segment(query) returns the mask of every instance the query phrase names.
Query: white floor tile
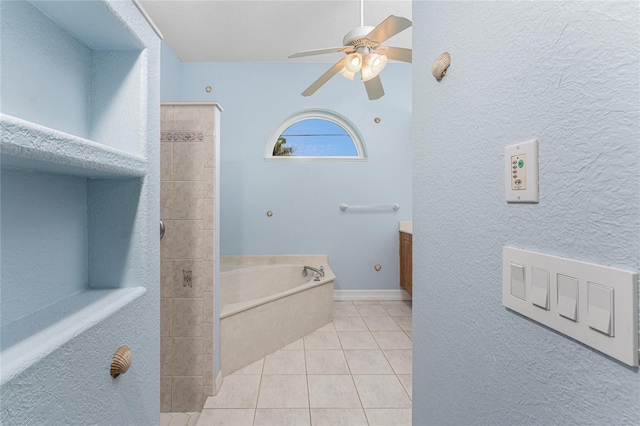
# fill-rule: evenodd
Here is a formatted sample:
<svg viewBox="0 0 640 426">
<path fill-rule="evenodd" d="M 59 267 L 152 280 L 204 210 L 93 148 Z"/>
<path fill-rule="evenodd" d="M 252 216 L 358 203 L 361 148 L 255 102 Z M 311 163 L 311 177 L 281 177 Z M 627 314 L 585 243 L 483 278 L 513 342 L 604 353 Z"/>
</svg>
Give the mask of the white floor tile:
<svg viewBox="0 0 640 426">
<path fill-rule="evenodd" d="M 357 305 L 356 308 L 361 316 L 385 316 L 389 315 L 383 306 L 379 305 Z"/>
<path fill-rule="evenodd" d="M 311 418 L 313 426 L 369 426 L 363 409 L 321 409 L 311 408 Z"/>
<path fill-rule="evenodd" d="M 398 325 L 404 330 L 408 331 L 412 330 L 412 317 L 410 316 L 395 316 L 397 317 L 393 317 L 393 318 Z"/>
<path fill-rule="evenodd" d="M 342 349 L 337 333 L 334 331 L 316 331 L 304 337 L 304 346 L 306 350 L 313 349 Z"/>
<path fill-rule="evenodd" d="M 310 420 L 309 409 L 266 409 L 260 408 L 256 410 L 254 426 L 310 426 Z"/>
<path fill-rule="evenodd" d="M 208 398 L 204 406 L 206 408 L 255 408 L 261 379 L 260 375 L 230 375 L 225 377 L 221 388 L 217 395 Z"/>
<path fill-rule="evenodd" d="M 169 423 L 169 426 L 186 426 L 189 420 L 189 416 L 185 413 L 171 413 L 171 419 Z"/>
<path fill-rule="evenodd" d="M 306 350 L 306 362 L 307 374 L 350 374 L 350 372 L 344 354 L 342 350 Z"/>
<path fill-rule="evenodd" d="M 387 311 L 389 315 L 394 316 L 411 316 L 412 314 L 412 308 L 404 304 L 402 305 L 388 305 L 384 306 L 385 310 Z"/>
<path fill-rule="evenodd" d="M 385 356 L 391 365 L 396 375 L 407 374 L 412 374 L 412 350 L 393 350 L 385 349 L 383 351 Z"/>
<path fill-rule="evenodd" d="M 204 409 L 200 415 L 197 426 L 250 426 L 253 424 L 255 409 Z"/>
<path fill-rule="evenodd" d="M 372 331 L 373 336 L 381 349 L 412 349 L 412 342 L 403 331 Z"/>
<path fill-rule="evenodd" d="M 411 401 L 398 379 L 395 375 L 354 375 L 353 377 L 356 387 L 364 408 L 411 408 Z"/>
<path fill-rule="evenodd" d="M 257 408 L 309 408 L 309 403 L 307 385 L 307 375 L 263 375 L 259 394 Z"/>
<path fill-rule="evenodd" d="M 335 320 L 336 317 L 349 316 L 358 316 L 360 315 L 356 309 L 356 308 L 353 304 L 347 305 L 340 305 L 336 306 L 334 301 L 334 308 L 333 315 Z"/>
<path fill-rule="evenodd" d="M 187 424 L 187 426 L 196 426 L 198 422 L 200 415 L 199 411 L 198 413 L 186 413 L 190 415 L 189 420 Z"/>
<path fill-rule="evenodd" d="M 272 374 L 306 374 L 305 363 L 304 350 L 280 350 L 265 357 L 264 362 L 263 375 Z"/>
<path fill-rule="evenodd" d="M 412 426 L 411 409 L 366 409 L 365 412 L 370 426 Z"/>
<path fill-rule="evenodd" d="M 406 306 L 411 307 L 412 305 L 412 301 L 410 300 L 386 300 L 384 301 L 380 301 L 380 304 L 384 306 L 385 308 L 389 306 Z"/>
<path fill-rule="evenodd" d="M 304 349 L 303 343 L 303 339 L 301 338 L 282 348 L 282 350 L 297 350 Z"/>
<path fill-rule="evenodd" d="M 161 413 L 160 416 L 160 426 L 169 426 L 172 416 L 168 413 Z"/>
<path fill-rule="evenodd" d="M 374 331 L 400 331 L 401 328 L 392 317 L 386 315 L 384 316 L 364 316 L 362 317 L 367 326 L 369 330 Z"/>
<path fill-rule="evenodd" d="M 351 374 L 395 374 L 381 350 L 344 350 Z"/>
<path fill-rule="evenodd" d="M 308 375 L 309 396 L 311 408 L 360 408 L 362 407 L 351 375 Z"/>
<path fill-rule="evenodd" d="M 262 374 L 263 365 L 264 361 L 264 358 L 246 366 L 241 369 L 236 371 L 237 372 L 232 373 L 232 375 L 258 375 Z"/>
<path fill-rule="evenodd" d="M 412 375 L 408 374 L 410 375 L 397 375 L 397 376 L 403 387 L 404 387 L 408 394 L 411 399 L 412 399 Z"/>
<path fill-rule="evenodd" d="M 380 302 L 376 300 L 363 300 L 355 301 L 356 300 L 352 301 L 354 305 L 376 305 L 380 304 Z"/>
<path fill-rule="evenodd" d="M 405 330 L 405 334 L 409 337 L 407 338 L 412 339 L 412 332 L 411 330 L 407 330 L 406 332 Z"/>
<path fill-rule="evenodd" d="M 333 321 L 332 321 L 321 327 L 316 330 L 317 331 L 335 331 L 335 327 Z"/>
<path fill-rule="evenodd" d="M 336 331 L 359 331 L 368 330 L 367 326 L 363 320 L 360 316 L 346 316 L 344 317 L 335 317 L 333 321 Z"/>
<path fill-rule="evenodd" d="M 342 331 L 338 333 L 343 349 L 379 349 L 379 348 L 370 331 Z"/>
</svg>

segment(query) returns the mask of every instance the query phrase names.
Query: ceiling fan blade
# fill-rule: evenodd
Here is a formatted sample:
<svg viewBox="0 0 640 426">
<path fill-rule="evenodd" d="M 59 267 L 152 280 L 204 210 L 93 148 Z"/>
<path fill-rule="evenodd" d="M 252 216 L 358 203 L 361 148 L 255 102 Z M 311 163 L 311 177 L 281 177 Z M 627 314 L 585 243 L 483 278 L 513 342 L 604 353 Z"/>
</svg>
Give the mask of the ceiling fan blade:
<svg viewBox="0 0 640 426">
<path fill-rule="evenodd" d="M 405 62 L 412 63 L 412 49 L 396 47 L 386 47 L 386 54 L 389 59 Z"/>
<path fill-rule="evenodd" d="M 372 31 L 364 37 L 372 42 L 381 43 L 408 28 L 412 25 L 411 21 L 406 18 L 391 15 L 372 30 Z"/>
<path fill-rule="evenodd" d="M 343 58 L 331 67 L 304 91 L 302 93 L 303 96 L 309 96 L 316 92 L 319 88 L 323 85 L 343 68 L 345 59 Z"/>
<path fill-rule="evenodd" d="M 288 58 L 296 58 L 309 56 L 326 54 L 333 53 L 346 52 L 350 53 L 355 50 L 350 46 L 343 46 L 339 47 L 329 48 L 313 50 L 297 52 L 289 56 Z"/>
<path fill-rule="evenodd" d="M 385 95 L 383 88 L 380 77 L 377 76 L 372 79 L 364 82 L 367 93 L 370 100 L 376 100 Z"/>
</svg>

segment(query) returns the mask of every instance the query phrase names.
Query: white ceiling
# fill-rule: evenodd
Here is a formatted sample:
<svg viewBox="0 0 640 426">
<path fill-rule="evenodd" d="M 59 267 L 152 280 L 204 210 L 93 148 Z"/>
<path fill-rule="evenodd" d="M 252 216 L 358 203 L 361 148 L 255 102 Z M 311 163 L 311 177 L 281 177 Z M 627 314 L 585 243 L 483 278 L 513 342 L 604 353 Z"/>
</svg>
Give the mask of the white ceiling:
<svg viewBox="0 0 640 426">
<path fill-rule="evenodd" d="M 332 54 L 291 60 L 287 59 L 289 55 L 298 51 L 342 46 L 342 39 L 346 33 L 360 25 L 360 0 L 255 0 L 251 1 L 239 0 L 140 0 L 141 4 L 162 33 L 166 41 L 183 62 L 231 62 L 258 61 L 281 62 L 289 61 L 320 62 L 335 62 L 342 54 Z M 391 14 L 411 19 L 411 0 L 364 0 L 364 25 L 375 26 Z M 411 27 L 383 44 L 411 48 Z"/>
</svg>

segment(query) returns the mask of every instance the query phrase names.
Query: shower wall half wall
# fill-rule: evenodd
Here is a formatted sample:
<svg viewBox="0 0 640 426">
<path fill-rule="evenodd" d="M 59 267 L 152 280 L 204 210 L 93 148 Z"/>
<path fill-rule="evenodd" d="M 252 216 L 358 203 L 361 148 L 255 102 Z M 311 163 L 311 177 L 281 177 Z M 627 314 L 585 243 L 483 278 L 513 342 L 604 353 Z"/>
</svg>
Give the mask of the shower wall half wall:
<svg viewBox="0 0 640 426">
<path fill-rule="evenodd" d="M 216 231 L 218 227 L 217 184 L 219 148 L 218 135 L 220 107 L 214 103 L 162 103 L 161 108 L 161 217 L 166 229 L 161 245 L 161 412 L 201 411 L 207 396 L 215 394 L 215 317 L 216 260 L 219 245 Z"/>
</svg>

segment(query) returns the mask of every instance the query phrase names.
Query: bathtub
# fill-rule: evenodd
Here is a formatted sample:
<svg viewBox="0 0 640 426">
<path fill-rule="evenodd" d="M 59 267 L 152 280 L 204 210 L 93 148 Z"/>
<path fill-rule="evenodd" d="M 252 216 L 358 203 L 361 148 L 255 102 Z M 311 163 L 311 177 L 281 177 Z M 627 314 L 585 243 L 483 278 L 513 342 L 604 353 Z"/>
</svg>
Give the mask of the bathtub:
<svg viewBox="0 0 640 426">
<path fill-rule="evenodd" d="M 331 321 L 333 313 L 333 285 L 335 277 L 327 262 L 327 256 L 229 256 L 221 258 L 220 289 L 220 327 L 221 369 L 224 376 L 228 375 L 297 340 Z M 311 270 L 305 278 L 302 273 L 304 264 L 318 268 L 322 265 L 326 275 L 318 281 L 314 280 L 314 274 Z"/>
</svg>

